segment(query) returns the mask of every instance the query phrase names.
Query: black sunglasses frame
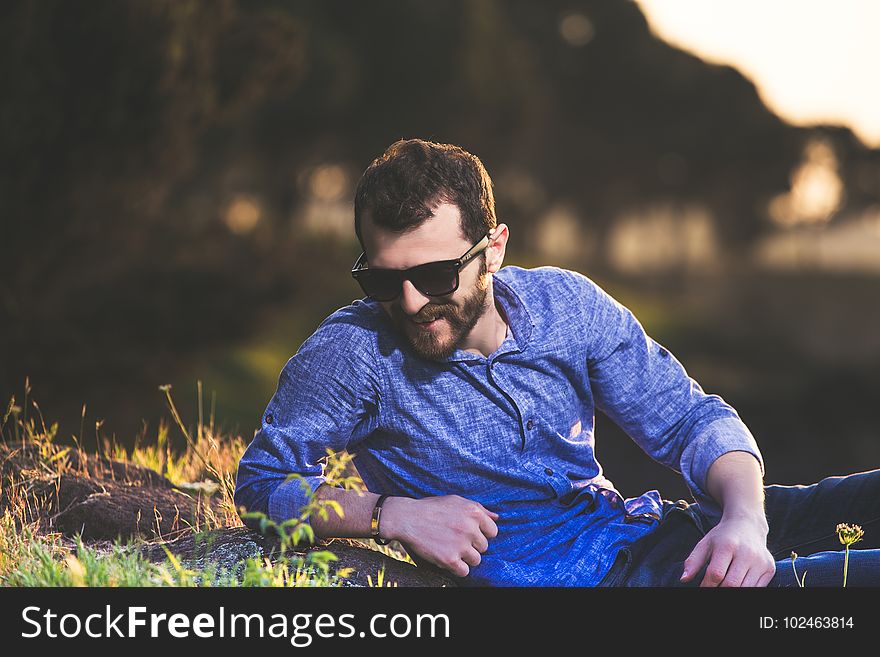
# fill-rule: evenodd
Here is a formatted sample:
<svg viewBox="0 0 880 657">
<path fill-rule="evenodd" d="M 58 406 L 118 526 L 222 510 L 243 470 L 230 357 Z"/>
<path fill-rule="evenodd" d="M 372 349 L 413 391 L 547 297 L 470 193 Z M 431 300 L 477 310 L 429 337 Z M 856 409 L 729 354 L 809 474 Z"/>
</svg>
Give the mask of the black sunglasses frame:
<svg viewBox="0 0 880 657">
<path fill-rule="evenodd" d="M 446 296 L 453 293 L 458 289 L 460 282 L 460 272 L 462 268 L 486 249 L 492 242 L 488 233 L 476 243 L 458 259 L 435 261 L 421 264 L 404 270 L 384 269 L 370 269 L 366 264 L 366 255 L 363 251 L 354 264 L 351 271 L 352 276 L 361 286 L 366 295 L 378 301 L 386 302 L 396 299 L 402 292 L 404 280 L 409 280 L 423 295 L 435 297 Z M 454 287 L 448 291 L 441 294 L 431 294 L 421 289 L 410 277 L 413 272 L 427 268 L 434 268 L 441 267 L 454 269 L 455 275 Z M 389 298 L 380 298 L 368 293 L 361 278 L 369 271 L 393 272 L 397 277 L 399 283 L 396 294 Z"/>
</svg>

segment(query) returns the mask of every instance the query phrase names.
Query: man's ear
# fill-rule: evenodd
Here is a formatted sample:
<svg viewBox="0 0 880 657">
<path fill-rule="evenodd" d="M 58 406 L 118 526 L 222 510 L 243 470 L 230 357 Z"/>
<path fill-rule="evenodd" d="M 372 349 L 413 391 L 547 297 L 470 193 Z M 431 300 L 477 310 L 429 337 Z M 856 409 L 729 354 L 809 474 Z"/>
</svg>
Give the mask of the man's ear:
<svg viewBox="0 0 880 657">
<path fill-rule="evenodd" d="M 500 223 L 489 233 L 490 243 L 486 250 L 486 261 L 487 271 L 491 273 L 497 272 L 501 268 L 506 250 L 506 246 L 509 236 L 509 229 L 506 224 Z"/>
</svg>

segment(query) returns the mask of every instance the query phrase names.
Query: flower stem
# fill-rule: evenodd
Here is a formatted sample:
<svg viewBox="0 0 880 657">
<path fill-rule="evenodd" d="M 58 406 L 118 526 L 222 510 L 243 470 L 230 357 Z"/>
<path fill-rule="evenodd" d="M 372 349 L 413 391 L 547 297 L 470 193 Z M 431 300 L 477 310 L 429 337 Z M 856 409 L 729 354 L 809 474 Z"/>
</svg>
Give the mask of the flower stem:
<svg viewBox="0 0 880 657">
<path fill-rule="evenodd" d="M 797 553 L 793 552 L 791 554 L 791 561 L 793 572 L 794 572 L 795 580 L 802 589 L 804 587 L 803 578 L 799 579 L 795 565 L 795 561 L 797 557 Z"/>
</svg>

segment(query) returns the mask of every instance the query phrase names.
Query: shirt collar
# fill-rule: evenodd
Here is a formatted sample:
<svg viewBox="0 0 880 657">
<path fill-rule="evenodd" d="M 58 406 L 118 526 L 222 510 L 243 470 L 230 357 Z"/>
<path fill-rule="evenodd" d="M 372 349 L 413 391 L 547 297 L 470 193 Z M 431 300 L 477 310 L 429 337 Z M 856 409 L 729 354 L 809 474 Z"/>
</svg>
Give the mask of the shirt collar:
<svg viewBox="0 0 880 657">
<path fill-rule="evenodd" d="M 494 353 L 488 358 L 492 359 L 506 353 L 513 353 L 525 350 L 531 337 L 534 326 L 531 315 L 520 297 L 512 287 L 496 275 L 493 275 L 493 290 L 494 298 L 504 314 L 509 328 L 507 335 L 502 343 Z M 483 356 L 460 349 L 458 349 L 446 358 L 446 362 L 456 362 L 480 360 L 485 360 Z"/>
</svg>

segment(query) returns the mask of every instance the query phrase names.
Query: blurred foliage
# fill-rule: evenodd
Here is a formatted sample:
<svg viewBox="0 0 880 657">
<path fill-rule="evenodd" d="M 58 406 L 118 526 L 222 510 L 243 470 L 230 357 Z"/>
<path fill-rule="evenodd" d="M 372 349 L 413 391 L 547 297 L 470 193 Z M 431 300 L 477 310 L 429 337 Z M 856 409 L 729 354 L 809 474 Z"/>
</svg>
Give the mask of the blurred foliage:
<svg viewBox="0 0 880 657">
<path fill-rule="evenodd" d="M 316 167 L 332 164 L 345 174 L 339 203 L 347 202 L 360 171 L 394 139 L 413 136 L 458 143 L 481 157 L 495 180 L 499 214 L 517 235 L 512 261 L 533 264 L 538 217 L 557 203 L 569 204 L 599 245 L 617 216 L 652 201 L 698 202 L 710 209 L 733 261 L 769 224 L 766 201 L 789 188 L 789 176 L 811 134 L 827 135 L 839 159 L 849 205 L 878 202 L 880 152 L 866 150 L 846 128 L 793 128 L 766 110 L 751 83 L 731 67 L 709 65 L 653 37 L 636 3 L 613 0 L 295 1 L 95 0 L 84 4 L 57 0 L 13 0 L 0 4 L 0 154 L 0 391 L 8 398 L 29 374 L 42 400 L 71 432 L 78 426 L 83 401 L 114 421 L 125 441 L 146 414 L 143 399 L 161 403 L 156 386 L 172 380 L 184 391 L 206 372 L 217 375 L 226 417 L 256 418 L 274 386 L 275 373 L 325 314 L 358 294 L 346 271 L 357 251 L 349 242 L 311 236 L 300 217 L 314 195 L 307 181 Z M 230 203 L 251 198 L 259 219 L 246 230 L 233 230 L 227 220 Z M 606 272 L 605 251 L 600 248 L 582 270 Z M 654 317 L 673 312 L 649 303 Z M 561 28 L 573 15 L 574 35 Z"/>
</svg>

